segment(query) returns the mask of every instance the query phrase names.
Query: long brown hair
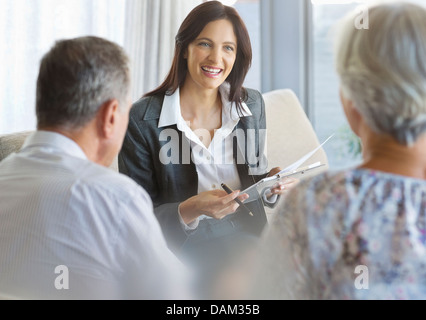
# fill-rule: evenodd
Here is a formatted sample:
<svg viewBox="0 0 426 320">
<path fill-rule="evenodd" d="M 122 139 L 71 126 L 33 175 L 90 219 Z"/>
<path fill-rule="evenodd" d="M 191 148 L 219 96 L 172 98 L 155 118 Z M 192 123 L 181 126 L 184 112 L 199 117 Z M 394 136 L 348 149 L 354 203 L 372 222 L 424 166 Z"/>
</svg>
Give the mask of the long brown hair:
<svg viewBox="0 0 426 320">
<path fill-rule="evenodd" d="M 156 89 L 144 95 L 145 97 L 160 94 L 171 95 L 175 93 L 177 89 L 183 85 L 188 72 L 186 59 L 184 57 L 185 52 L 191 42 L 192 43 L 203 30 L 208 23 L 222 19 L 226 19 L 232 23 L 237 40 L 237 54 L 235 63 L 232 71 L 226 80 L 230 85 L 230 91 L 229 100 L 237 104 L 237 109 L 240 110 L 242 101 L 247 100 L 247 92 L 243 87 L 244 80 L 251 66 L 252 58 L 252 51 L 250 38 L 246 26 L 238 13 L 234 8 L 224 5 L 218 1 L 208 1 L 193 9 L 188 15 L 182 24 L 175 39 L 175 49 L 173 63 L 168 75 L 163 83 Z"/>
</svg>

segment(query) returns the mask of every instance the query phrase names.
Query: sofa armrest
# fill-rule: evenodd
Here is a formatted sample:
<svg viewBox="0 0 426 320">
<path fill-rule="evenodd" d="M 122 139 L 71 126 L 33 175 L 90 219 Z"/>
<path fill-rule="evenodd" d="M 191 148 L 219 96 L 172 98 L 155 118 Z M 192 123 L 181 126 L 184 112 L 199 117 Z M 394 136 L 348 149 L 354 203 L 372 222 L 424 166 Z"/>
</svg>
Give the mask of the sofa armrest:
<svg viewBox="0 0 426 320">
<path fill-rule="evenodd" d="M 0 135 L 0 162 L 12 153 L 18 152 L 21 148 L 26 138 L 33 132 L 31 131 L 24 131 L 26 132 L 21 132 L 17 133 Z"/>
<path fill-rule="evenodd" d="M 19 151 L 24 143 L 27 137 L 35 131 L 26 131 L 24 132 L 19 132 L 17 133 L 0 135 L 0 163 L 4 159 L 11 154 Z M 117 172 L 118 172 L 118 157 L 115 157 L 114 161 L 109 168 Z"/>
</svg>

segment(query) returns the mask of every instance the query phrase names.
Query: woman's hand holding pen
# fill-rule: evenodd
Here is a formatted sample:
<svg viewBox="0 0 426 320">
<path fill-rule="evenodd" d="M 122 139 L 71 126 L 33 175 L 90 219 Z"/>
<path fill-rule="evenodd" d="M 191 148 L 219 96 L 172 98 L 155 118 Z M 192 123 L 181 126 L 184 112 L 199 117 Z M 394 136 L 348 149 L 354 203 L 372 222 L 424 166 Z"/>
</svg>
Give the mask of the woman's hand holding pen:
<svg viewBox="0 0 426 320">
<path fill-rule="evenodd" d="M 249 198 L 248 194 L 239 195 L 240 191 L 237 190 L 229 194 L 223 190 L 213 190 L 211 191 L 203 192 L 181 203 L 179 209 L 182 218 L 185 223 L 189 224 L 194 221 L 200 216 L 204 215 L 220 220 L 228 215 L 236 212 L 240 205 L 234 200 L 237 198 L 243 202 Z"/>
<path fill-rule="evenodd" d="M 297 179 L 289 177 L 289 178 L 284 179 L 271 189 L 270 197 L 274 195 L 283 195 L 287 193 L 299 183 L 300 181 L 301 180 Z M 282 171 L 282 169 L 278 167 L 274 168 L 269 172 L 268 177 L 274 176 L 275 175 Z"/>
</svg>

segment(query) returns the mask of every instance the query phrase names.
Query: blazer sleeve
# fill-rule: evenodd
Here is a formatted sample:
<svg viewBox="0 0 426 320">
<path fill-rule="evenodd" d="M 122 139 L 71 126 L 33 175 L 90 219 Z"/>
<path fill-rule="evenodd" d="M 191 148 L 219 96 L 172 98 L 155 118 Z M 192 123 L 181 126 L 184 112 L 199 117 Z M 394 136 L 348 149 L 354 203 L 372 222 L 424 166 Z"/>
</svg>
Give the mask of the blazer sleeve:
<svg viewBox="0 0 426 320">
<path fill-rule="evenodd" d="M 260 117 L 261 128 L 265 128 L 265 129 L 267 133 L 266 119 L 266 114 L 265 103 L 262 94 L 258 91 L 260 102 L 261 100 L 261 119 Z M 265 150 L 267 150 L 266 143 L 266 133 L 262 138 L 261 136 L 261 141 L 260 143 L 264 146 L 261 148 L 263 151 L 263 156 L 261 161 L 266 164 L 264 166 L 266 167 L 268 172 L 265 176 L 266 177 L 272 168 L 268 168 L 268 162 Z M 277 195 L 279 196 L 275 197 L 275 201 L 271 202 L 266 200 L 263 201 L 264 205 L 272 209 L 276 207 L 280 200 L 281 196 Z M 262 197 L 264 196 L 263 194 Z"/>
<path fill-rule="evenodd" d="M 258 156 L 258 160 L 255 166 L 251 167 L 249 171 L 254 172 L 253 176 L 254 180 L 257 182 L 261 180 L 267 176 L 271 168 L 268 169 L 268 162 L 266 152 L 267 148 L 266 147 L 267 134 L 266 117 L 265 103 L 262 95 L 258 90 L 248 89 L 248 98 L 247 105 L 253 114 L 253 118 L 257 123 L 252 124 L 248 124 L 248 128 L 258 128 L 258 132 L 255 145 L 257 144 L 257 148 L 256 151 Z M 270 208 L 275 208 L 279 202 L 280 196 L 276 197 L 274 202 L 262 201 L 264 205 Z M 246 157 L 250 157 L 250 154 L 246 154 Z"/>
<path fill-rule="evenodd" d="M 119 171 L 131 178 L 144 188 L 150 196 L 154 205 L 154 212 L 160 224 L 169 247 L 173 250 L 179 247 L 187 239 L 187 234 L 182 226 L 179 218 L 178 207 L 181 202 L 161 204 L 161 196 L 158 181 L 162 181 L 160 177 L 156 177 L 156 165 L 155 158 L 153 154 L 154 150 L 153 146 L 157 142 L 148 143 L 148 137 L 142 133 L 140 120 L 141 116 L 135 112 L 130 114 L 128 129 L 126 133 L 121 151 L 118 158 Z"/>
</svg>

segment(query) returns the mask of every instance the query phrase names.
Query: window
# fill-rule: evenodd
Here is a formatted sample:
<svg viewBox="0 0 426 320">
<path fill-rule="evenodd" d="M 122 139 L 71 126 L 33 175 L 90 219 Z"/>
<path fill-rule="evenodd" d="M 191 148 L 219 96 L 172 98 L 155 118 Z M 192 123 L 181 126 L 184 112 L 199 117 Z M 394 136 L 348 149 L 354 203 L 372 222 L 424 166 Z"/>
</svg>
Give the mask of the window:
<svg viewBox="0 0 426 320">
<path fill-rule="evenodd" d="M 184 18 L 202 0 L 60 0 L 0 0 L 0 57 L 2 64 L 0 77 L 0 134 L 30 130 L 34 130 L 36 125 L 35 106 L 36 81 L 41 58 L 52 46 L 55 40 L 90 35 L 102 37 L 117 43 L 125 48 L 132 62 L 133 92 L 132 99 L 136 100 L 143 94 L 159 85 L 168 71 L 173 56 L 174 38 L 177 30 Z"/>
<path fill-rule="evenodd" d="M 1 0 L 0 19 L 0 59 L 2 63 L 0 75 L 0 134 L 35 129 L 36 120 L 35 113 L 35 101 L 36 81 L 41 58 L 47 52 L 57 39 L 81 36 L 90 34 L 104 37 L 123 45 L 124 38 L 125 12 L 125 2 L 120 0 L 61 0 Z"/>
<path fill-rule="evenodd" d="M 312 52 L 312 71 L 311 78 L 309 82 L 312 86 L 310 91 L 311 95 L 310 118 L 321 142 L 333 133 L 335 136 L 324 148 L 327 153 L 331 168 L 336 169 L 351 166 L 359 162 L 361 158 L 357 148 L 353 148 L 357 143 L 357 139 L 353 134 L 348 125 L 340 103 L 339 94 L 339 83 L 337 75 L 334 68 L 334 63 L 333 40 L 331 31 L 336 22 L 348 12 L 356 8 L 360 4 L 353 1 L 344 1 L 312 0 L 312 39 L 310 43 Z"/>
<path fill-rule="evenodd" d="M 253 55 L 253 59 L 251 68 L 246 78 L 244 86 L 250 88 L 255 89 L 261 91 L 262 86 L 261 79 L 261 42 L 260 1 L 262 0 L 239 0 L 233 5 L 238 12 L 244 21 L 247 27 L 250 37 L 252 45 Z"/>
<path fill-rule="evenodd" d="M 246 77 L 244 85 L 245 87 L 255 89 L 261 91 L 262 87 L 261 67 L 262 65 L 261 56 L 261 2 L 266 0 L 219 0 L 225 5 L 234 7 L 238 12 L 245 23 L 249 33 L 252 45 L 253 55 L 252 65 Z"/>
<path fill-rule="evenodd" d="M 348 0 L 311 0 L 312 17 L 311 38 L 306 49 L 312 52 L 311 61 L 311 66 L 307 81 L 310 85 L 310 92 L 312 96 L 310 99 L 310 117 L 318 136 L 321 141 L 325 140 L 332 132 L 337 134 L 325 147 L 330 163 L 330 168 L 337 169 L 343 168 L 357 164 L 361 159 L 359 152 L 359 148 L 358 140 L 349 128 L 340 103 L 339 94 L 339 84 L 337 75 L 334 70 L 333 49 L 333 41 L 331 30 L 337 21 L 350 11 L 363 4 L 366 4 L 371 1 L 363 0 L 354 1 Z M 413 2 L 426 6 L 426 0 L 414 0 Z"/>
</svg>

